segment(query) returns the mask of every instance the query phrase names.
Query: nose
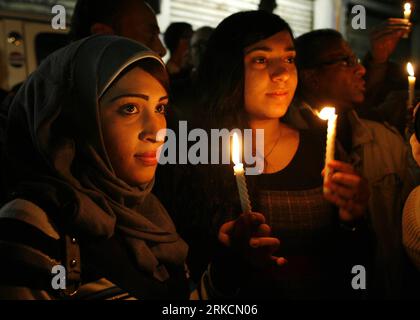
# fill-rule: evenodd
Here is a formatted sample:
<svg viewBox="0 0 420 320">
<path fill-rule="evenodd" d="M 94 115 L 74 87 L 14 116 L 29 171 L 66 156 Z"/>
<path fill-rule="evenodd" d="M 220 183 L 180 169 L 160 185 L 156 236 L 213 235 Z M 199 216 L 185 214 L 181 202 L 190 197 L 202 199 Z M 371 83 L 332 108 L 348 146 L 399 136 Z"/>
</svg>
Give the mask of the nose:
<svg viewBox="0 0 420 320">
<path fill-rule="evenodd" d="M 141 120 L 141 127 L 142 129 L 139 135 L 139 139 L 145 142 L 156 144 L 160 145 L 163 144 L 163 140 L 159 137 L 162 133 L 161 130 L 166 129 L 166 119 L 159 114 L 152 111 L 144 112 L 144 115 Z"/>
<path fill-rule="evenodd" d="M 356 74 L 360 75 L 362 78 L 366 73 L 366 68 L 360 63 L 359 62 L 356 66 Z"/>
<path fill-rule="evenodd" d="M 290 76 L 290 70 L 285 66 L 281 63 L 276 63 L 272 65 L 271 78 L 274 81 L 283 81 L 283 82 L 288 80 Z"/>
<path fill-rule="evenodd" d="M 166 55 L 167 51 L 162 42 L 159 36 L 158 35 L 156 42 L 155 40 L 156 45 L 155 46 L 154 51 L 159 54 L 159 56 L 163 58 Z"/>
</svg>

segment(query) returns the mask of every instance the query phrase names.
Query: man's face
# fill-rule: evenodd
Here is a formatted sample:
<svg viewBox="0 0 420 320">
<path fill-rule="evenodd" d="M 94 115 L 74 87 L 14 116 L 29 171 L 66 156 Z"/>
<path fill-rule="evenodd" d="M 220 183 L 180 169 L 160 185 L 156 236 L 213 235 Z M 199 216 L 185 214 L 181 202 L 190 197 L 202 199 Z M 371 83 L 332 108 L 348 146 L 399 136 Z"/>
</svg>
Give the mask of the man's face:
<svg viewBox="0 0 420 320">
<path fill-rule="evenodd" d="M 365 82 L 363 78 L 366 72 L 365 68 L 359 63 L 357 58 L 346 41 L 342 40 L 330 44 L 320 56 L 318 60 L 320 66 L 313 70 L 314 76 L 308 85 L 312 87 L 312 93 L 318 96 L 322 101 L 326 101 L 334 106 L 343 110 L 348 110 L 354 108 L 355 104 L 363 102 L 365 97 Z"/>
<path fill-rule="evenodd" d="M 154 12 L 149 6 L 141 2 L 137 2 L 130 7 L 126 9 L 118 26 L 117 34 L 137 41 L 145 45 L 157 53 L 162 57 L 166 54 L 166 50 L 159 37 L 160 31 Z"/>
</svg>

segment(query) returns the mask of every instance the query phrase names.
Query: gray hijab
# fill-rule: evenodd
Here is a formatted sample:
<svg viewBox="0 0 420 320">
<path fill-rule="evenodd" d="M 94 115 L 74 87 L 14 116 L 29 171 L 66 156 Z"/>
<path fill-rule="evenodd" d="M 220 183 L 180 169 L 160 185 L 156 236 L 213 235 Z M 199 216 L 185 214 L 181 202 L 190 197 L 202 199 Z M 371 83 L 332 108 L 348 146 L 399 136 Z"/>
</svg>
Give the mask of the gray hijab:
<svg viewBox="0 0 420 320">
<path fill-rule="evenodd" d="M 100 120 L 99 99 L 116 78 L 129 66 L 143 59 L 151 59 L 161 67 L 161 72 L 165 73 L 165 67 L 159 56 L 140 44 L 125 38 L 113 36 L 94 36 L 74 43 L 52 54 L 28 79 L 19 91 L 10 106 L 5 142 L 7 157 L 3 170 L 8 179 L 10 189 L 23 188 L 27 191 L 40 194 L 57 208 L 52 219 L 67 232 L 76 234 L 89 241 L 102 238 L 110 238 L 118 229 L 140 269 L 163 281 L 170 277 L 164 264 L 183 265 L 187 252 L 187 246 L 177 233 L 170 217 L 156 197 L 150 193 L 153 183 L 137 187 L 130 186 L 116 176 L 108 157 L 103 140 Z M 70 205 L 72 210 L 63 210 Z"/>
</svg>

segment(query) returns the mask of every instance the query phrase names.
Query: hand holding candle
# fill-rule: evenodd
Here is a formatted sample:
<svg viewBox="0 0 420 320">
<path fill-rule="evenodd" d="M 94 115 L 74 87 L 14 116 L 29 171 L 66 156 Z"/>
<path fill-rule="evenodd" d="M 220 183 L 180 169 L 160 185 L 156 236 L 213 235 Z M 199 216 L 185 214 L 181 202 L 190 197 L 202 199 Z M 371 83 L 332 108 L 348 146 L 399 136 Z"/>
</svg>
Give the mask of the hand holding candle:
<svg viewBox="0 0 420 320">
<path fill-rule="evenodd" d="M 240 148 L 239 139 L 237 133 L 234 133 L 233 136 L 232 159 L 235 165 L 234 168 L 234 172 L 238 188 L 240 199 L 242 211 L 244 213 L 250 213 L 252 209 L 251 208 L 246 181 L 244 171 L 243 165 L 240 161 Z"/>
<path fill-rule="evenodd" d="M 408 78 L 409 89 L 408 90 L 408 98 L 407 105 L 408 109 L 410 109 L 414 108 L 413 102 L 414 103 L 415 90 L 415 86 L 416 78 L 414 75 L 414 69 L 411 63 L 409 63 L 411 62 L 407 63 L 407 71 L 409 75 Z"/>
<path fill-rule="evenodd" d="M 331 160 L 334 160 L 335 147 L 336 127 L 337 116 L 335 112 L 335 108 L 331 107 L 324 107 L 319 114 L 319 117 L 324 120 L 328 120 L 327 139 L 326 149 L 325 162 L 324 188 L 324 193 L 330 193 L 329 189 L 325 187 L 325 184 L 331 176 L 331 171 L 327 165 Z"/>
</svg>

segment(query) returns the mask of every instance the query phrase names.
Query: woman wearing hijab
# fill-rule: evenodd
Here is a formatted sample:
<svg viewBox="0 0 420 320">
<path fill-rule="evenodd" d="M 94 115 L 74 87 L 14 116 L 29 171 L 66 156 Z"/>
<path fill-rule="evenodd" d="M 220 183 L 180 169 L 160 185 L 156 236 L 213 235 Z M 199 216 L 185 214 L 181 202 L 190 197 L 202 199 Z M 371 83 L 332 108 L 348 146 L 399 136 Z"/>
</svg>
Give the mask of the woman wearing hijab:
<svg viewBox="0 0 420 320">
<path fill-rule="evenodd" d="M 346 292 L 355 292 L 351 286 L 351 268 L 361 260 L 351 259 L 362 247 L 357 242 L 361 235 L 355 226 L 362 222 L 366 207 L 366 196 L 363 192 L 364 183 L 349 164 L 337 161 L 328 164 L 335 171 L 328 185 L 331 194 L 323 195 L 323 180 L 321 175 L 324 165 L 326 132 L 297 130 L 281 121 L 294 97 L 297 80 L 293 34 L 288 24 L 277 15 L 261 11 L 252 11 L 233 14 L 221 22 L 210 37 L 206 52 L 198 72 L 197 104 L 205 110 L 210 120 L 209 128 L 252 129 L 254 139 L 257 129 L 264 129 L 264 170 L 261 175 L 247 176 L 253 211 L 264 214 L 241 214 L 237 189 L 231 166 L 213 166 L 208 173 L 209 184 L 205 184 L 212 206 L 209 211 L 218 228 L 225 221 L 239 216 L 236 222 L 223 225 L 219 239 L 233 250 L 224 254 L 219 251 L 220 258 L 213 260 L 206 274 L 209 295 L 279 299 L 318 299 L 345 296 Z M 262 263 L 252 250 L 259 247 L 263 240 L 279 247 L 271 258 Z M 244 241 L 241 235 L 260 234 L 246 220 L 254 221 L 256 225 L 264 225 L 263 229 L 272 231 L 272 238 Z M 241 268 L 231 262 L 236 260 L 242 261 Z M 226 233 L 231 236 L 230 241 L 224 241 Z M 245 260 L 234 255 L 239 251 Z"/>
<path fill-rule="evenodd" d="M 157 132 L 166 127 L 165 110 L 168 100 L 168 79 L 164 65 L 159 56 L 140 44 L 127 39 L 113 36 L 95 36 L 74 43 L 53 54 L 29 77 L 12 102 L 8 114 L 1 175 L 7 202 L 0 210 L 0 252 L 1 258 L 0 299 L 56 299 L 61 298 L 108 299 L 121 299 L 188 298 L 189 294 L 184 267 L 188 247 L 177 233 L 170 217 L 157 198 L 151 194 L 157 162 L 156 153 L 162 142 L 157 140 Z"/>
</svg>

